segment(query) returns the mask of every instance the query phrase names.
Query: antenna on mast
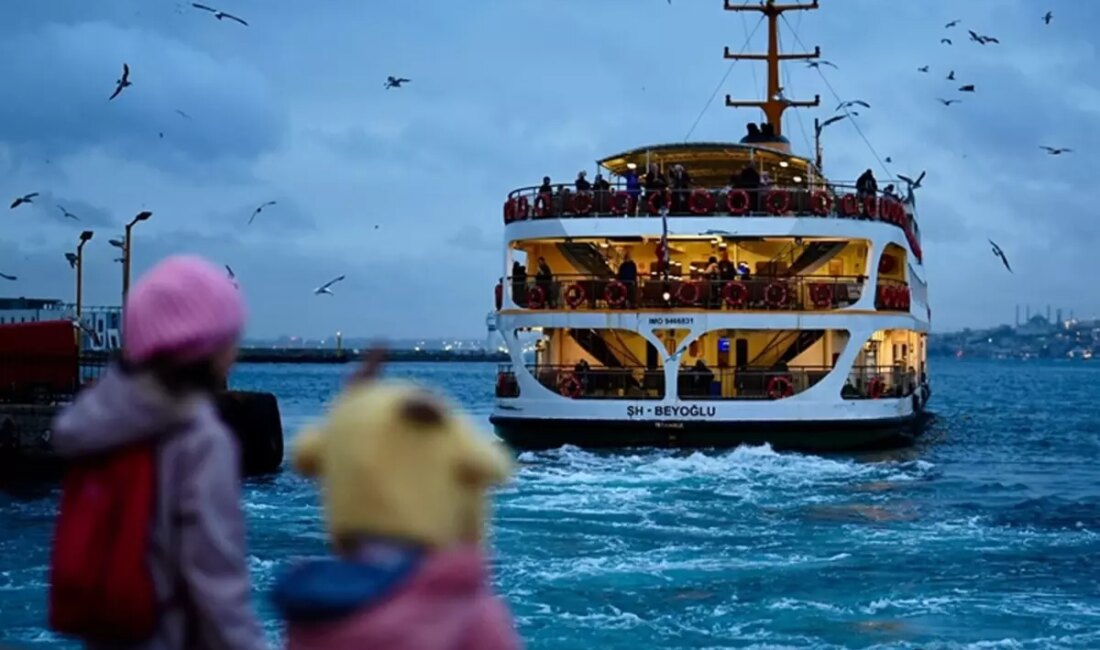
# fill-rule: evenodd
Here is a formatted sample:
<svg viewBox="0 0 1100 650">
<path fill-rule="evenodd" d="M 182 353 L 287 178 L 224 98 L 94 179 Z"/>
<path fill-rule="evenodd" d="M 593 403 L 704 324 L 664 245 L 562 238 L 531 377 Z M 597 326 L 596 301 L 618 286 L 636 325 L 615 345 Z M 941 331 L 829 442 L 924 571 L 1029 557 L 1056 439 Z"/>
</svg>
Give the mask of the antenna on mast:
<svg viewBox="0 0 1100 650">
<path fill-rule="evenodd" d="M 734 100 L 727 94 L 726 99 L 726 107 L 757 107 L 763 110 L 769 124 L 777 137 L 782 135 L 782 114 L 789 107 L 817 107 L 820 103 L 820 96 L 816 95 L 813 101 L 792 101 L 784 96 L 780 76 L 780 60 L 806 60 L 820 58 L 820 47 L 815 47 L 814 53 L 795 53 L 785 54 L 779 52 L 779 18 L 785 11 L 800 10 L 813 10 L 819 8 L 818 0 L 813 0 L 811 4 L 776 4 L 775 0 L 769 0 L 753 5 L 735 5 L 729 0 L 725 0 L 724 9 L 728 11 L 760 11 L 768 20 L 768 52 L 764 54 L 739 54 L 731 52 L 728 46 L 724 49 L 724 58 L 738 60 L 759 60 L 766 61 L 768 65 L 768 97 L 764 100 Z"/>
</svg>

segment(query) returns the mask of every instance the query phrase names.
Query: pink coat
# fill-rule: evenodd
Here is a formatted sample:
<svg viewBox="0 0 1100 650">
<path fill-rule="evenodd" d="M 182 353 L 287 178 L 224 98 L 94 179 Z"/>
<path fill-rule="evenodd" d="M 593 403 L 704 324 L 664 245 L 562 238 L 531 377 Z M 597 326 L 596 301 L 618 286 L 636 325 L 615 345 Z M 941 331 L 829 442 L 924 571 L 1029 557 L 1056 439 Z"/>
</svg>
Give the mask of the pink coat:
<svg viewBox="0 0 1100 650">
<path fill-rule="evenodd" d="M 382 649 L 387 650 L 517 650 L 522 647 L 506 605 L 494 595 L 489 584 L 485 559 L 480 549 L 473 547 L 431 553 L 425 556 L 397 586 L 365 602 L 347 616 L 304 622 L 288 621 L 288 650 Z"/>
</svg>

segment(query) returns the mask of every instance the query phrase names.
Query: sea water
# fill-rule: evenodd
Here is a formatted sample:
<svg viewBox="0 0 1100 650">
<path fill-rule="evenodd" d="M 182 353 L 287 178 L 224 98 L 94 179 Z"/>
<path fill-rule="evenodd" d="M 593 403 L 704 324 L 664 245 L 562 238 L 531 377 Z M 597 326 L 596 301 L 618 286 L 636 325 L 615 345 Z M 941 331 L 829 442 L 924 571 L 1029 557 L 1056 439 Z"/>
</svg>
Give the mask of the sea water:
<svg viewBox="0 0 1100 650">
<path fill-rule="evenodd" d="M 765 446 L 708 452 L 658 450 L 591 453 L 572 448 L 522 455 L 515 480 L 497 494 L 492 538 L 495 579 L 529 648 L 549 650 L 604 648 L 972 648 L 979 649 L 1100 648 L 1100 364 L 934 361 L 932 409 L 939 415 L 916 447 L 887 453 L 821 456 L 774 452 Z M 0 642 L 19 644 L 66 645 L 44 630 L 47 550 L 57 499 L 56 487 L 42 484 L 0 494 Z M 325 539 L 314 485 L 286 471 L 278 476 L 247 481 L 244 493 L 249 529 L 249 558 L 257 605 L 274 643 L 281 631 L 267 596 L 277 574 L 295 557 L 325 553 Z M 350 368 L 334 366 L 240 366 L 234 386 L 277 393 L 289 436 L 321 414 Z M 390 366 L 389 372 L 443 387 L 483 421 L 491 410 L 494 365 L 411 364 Z"/>
</svg>

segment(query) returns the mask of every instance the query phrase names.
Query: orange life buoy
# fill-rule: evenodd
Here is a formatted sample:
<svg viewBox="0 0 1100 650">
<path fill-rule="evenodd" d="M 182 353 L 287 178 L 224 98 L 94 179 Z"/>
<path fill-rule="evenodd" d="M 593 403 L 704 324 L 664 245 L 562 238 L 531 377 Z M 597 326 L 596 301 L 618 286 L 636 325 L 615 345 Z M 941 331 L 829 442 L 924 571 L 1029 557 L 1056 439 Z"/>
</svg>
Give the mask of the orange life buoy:
<svg viewBox="0 0 1100 650">
<path fill-rule="evenodd" d="M 552 195 L 547 193 L 540 193 L 535 199 L 533 206 L 535 217 L 545 217 L 550 216 L 552 209 Z"/>
<path fill-rule="evenodd" d="M 793 395 L 793 384 L 789 378 L 781 375 L 771 377 L 767 385 L 767 394 L 770 399 L 775 400 L 784 397 L 789 397 Z"/>
<path fill-rule="evenodd" d="M 573 283 L 567 287 L 564 297 L 566 304 L 571 308 L 576 308 L 586 300 L 587 294 L 584 286 L 579 283 Z"/>
<path fill-rule="evenodd" d="M 572 212 L 578 215 L 585 216 L 590 215 L 593 205 L 593 195 L 589 192 L 578 192 L 571 197 L 570 207 Z"/>
<path fill-rule="evenodd" d="M 882 377 L 877 375 L 871 379 L 868 386 L 869 395 L 871 399 L 877 399 L 881 398 L 885 389 L 885 383 Z"/>
<path fill-rule="evenodd" d="M 897 268 L 897 259 L 895 256 L 888 254 L 884 254 L 880 259 L 878 269 L 880 274 L 889 274 L 894 272 Z"/>
<path fill-rule="evenodd" d="M 526 196 L 521 196 L 517 199 L 515 215 L 517 219 L 527 219 L 530 215 L 530 204 Z"/>
<path fill-rule="evenodd" d="M 659 215 L 662 209 L 669 206 L 669 192 L 666 190 L 660 190 L 656 191 L 650 192 L 646 200 L 648 211 L 650 215 Z M 661 199 L 661 204 L 657 204 L 657 199 Z"/>
<path fill-rule="evenodd" d="M 618 280 L 615 280 L 608 283 L 603 292 L 605 301 L 612 307 L 619 307 L 626 303 L 628 292 L 628 288 L 624 283 Z"/>
<path fill-rule="evenodd" d="M 734 216 L 743 216 L 749 212 L 751 203 L 749 195 L 747 191 L 740 189 L 730 190 L 727 196 L 727 209 L 730 214 Z"/>
<path fill-rule="evenodd" d="M 832 307 L 833 301 L 833 292 L 830 285 L 823 283 L 815 283 L 810 285 L 810 294 L 811 300 L 815 308 L 824 309 Z"/>
<path fill-rule="evenodd" d="M 633 211 L 634 203 L 634 198 L 629 192 L 623 191 L 619 191 L 612 195 L 611 205 L 610 210 L 613 215 L 619 216 L 623 216 Z"/>
<path fill-rule="evenodd" d="M 734 281 L 728 281 L 723 288 L 723 301 L 729 306 L 733 308 L 743 308 L 747 303 L 749 293 L 748 289 L 742 282 Z"/>
<path fill-rule="evenodd" d="M 791 200 L 790 193 L 785 190 L 775 190 L 768 192 L 765 202 L 766 207 L 769 213 L 776 216 L 784 214 L 790 210 Z"/>
<path fill-rule="evenodd" d="M 693 282 L 682 282 L 677 289 L 677 301 L 683 304 L 696 304 L 700 297 L 700 290 L 698 284 Z"/>
<path fill-rule="evenodd" d="M 545 291 L 542 286 L 534 285 L 528 291 L 528 307 L 534 309 L 540 309 L 545 306 L 547 297 Z"/>
<path fill-rule="evenodd" d="M 714 196 L 708 191 L 702 188 L 698 188 L 693 191 L 689 198 L 689 208 L 692 213 L 698 215 L 710 214 L 714 210 L 715 204 Z"/>
<path fill-rule="evenodd" d="M 776 309 L 786 307 L 790 299 L 790 291 L 786 284 L 778 282 L 771 282 L 765 289 L 765 300 L 769 307 Z"/>
<path fill-rule="evenodd" d="M 858 198 L 855 194 L 845 194 L 841 200 L 841 215 L 847 217 L 857 216 L 860 210 Z"/>
<path fill-rule="evenodd" d="M 583 383 L 577 378 L 575 374 L 567 374 L 559 381 L 559 392 L 562 396 L 574 399 L 579 398 L 583 392 Z"/>
<path fill-rule="evenodd" d="M 864 214 L 867 218 L 872 219 L 877 218 L 877 210 L 878 202 L 875 196 L 865 196 L 862 203 Z"/>
<path fill-rule="evenodd" d="M 831 213 L 833 205 L 833 198 L 825 191 L 817 190 L 811 196 L 811 209 L 813 214 L 817 216 L 826 216 Z"/>
</svg>

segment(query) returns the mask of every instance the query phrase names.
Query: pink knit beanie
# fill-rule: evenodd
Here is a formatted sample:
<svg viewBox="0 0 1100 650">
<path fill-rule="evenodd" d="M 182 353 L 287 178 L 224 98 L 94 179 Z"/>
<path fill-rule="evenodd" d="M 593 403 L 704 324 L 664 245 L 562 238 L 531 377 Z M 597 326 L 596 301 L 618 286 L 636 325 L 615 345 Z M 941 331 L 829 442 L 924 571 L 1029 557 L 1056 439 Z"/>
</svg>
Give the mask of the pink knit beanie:
<svg viewBox="0 0 1100 650">
<path fill-rule="evenodd" d="M 123 349 L 125 358 L 132 363 L 141 363 L 161 354 L 181 362 L 196 361 L 217 352 L 240 337 L 245 321 L 245 309 L 242 296 L 232 281 L 218 268 L 196 256 L 174 256 L 163 260 L 141 278 L 129 291 L 124 311 Z"/>
</svg>

